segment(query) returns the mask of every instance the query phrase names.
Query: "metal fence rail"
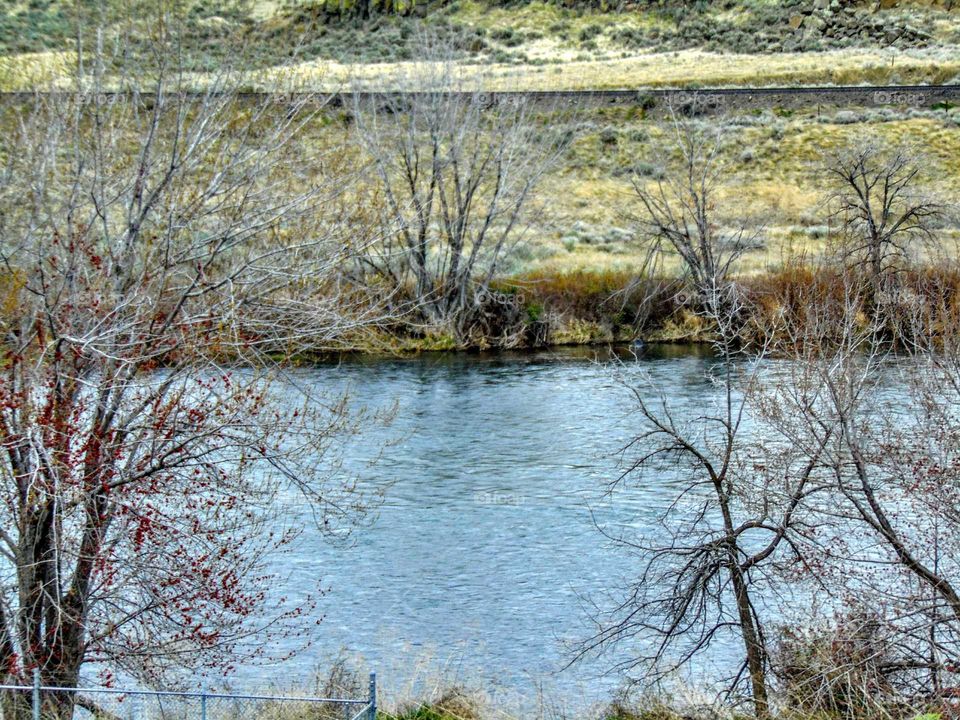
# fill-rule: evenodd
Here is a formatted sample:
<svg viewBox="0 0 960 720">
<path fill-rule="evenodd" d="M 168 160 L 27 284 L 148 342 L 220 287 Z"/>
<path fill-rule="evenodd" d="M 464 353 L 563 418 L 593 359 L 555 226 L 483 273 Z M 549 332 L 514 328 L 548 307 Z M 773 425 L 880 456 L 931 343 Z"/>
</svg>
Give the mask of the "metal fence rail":
<svg viewBox="0 0 960 720">
<path fill-rule="evenodd" d="M 132 689 L 62 687 L 40 685 L 39 673 L 34 673 L 34 685 L 0 685 L 0 719 L 5 720 L 171 720 L 375 720 L 377 709 L 376 674 L 370 673 L 368 694 L 367 698 L 350 698 L 208 692 L 204 690 L 179 692 Z"/>
</svg>

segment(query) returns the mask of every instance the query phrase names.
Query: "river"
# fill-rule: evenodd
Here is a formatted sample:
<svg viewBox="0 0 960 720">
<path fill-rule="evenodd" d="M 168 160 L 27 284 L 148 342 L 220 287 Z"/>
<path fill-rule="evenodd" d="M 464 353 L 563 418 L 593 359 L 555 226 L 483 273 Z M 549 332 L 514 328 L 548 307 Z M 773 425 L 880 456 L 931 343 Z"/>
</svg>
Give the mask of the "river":
<svg viewBox="0 0 960 720">
<path fill-rule="evenodd" d="M 317 608 L 323 615 L 316 644 L 290 661 L 256 671 L 256 677 L 280 677 L 287 681 L 326 668 L 339 652 L 361 657 L 393 689 L 438 681 L 482 687 L 501 704 L 527 703 L 541 687 L 549 703 L 575 708 L 607 701 L 626 678 L 607 670 L 631 648 L 564 668 L 571 657 L 569 644 L 589 635 L 589 602 L 618 587 L 636 570 L 636 560 L 607 540 L 596 525 L 644 533 L 674 494 L 677 478 L 666 473 L 660 482 L 608 496 L 608 484 L 619 475 L 619 451 L 640 428 L 629 393 L 614 378 L 607 352 L 580 348 L 521 354 L 439 354 L 399 360 L 352 360 L 297 371 L 299 378 L 324 391 L 349 393 L 352 405 L 375 409 L 396 406 L 392 424 L 367 430 L 344 449 L 344 471 L 357 475 L 365 486 L 387 488 L 371 524 L 357 532 L 349 545 L 332 544 L 308 528 L 279 568 L 284 592 L 313 586 L 319 578 L 327 591 Z M 712 359 L 707 348 L 653 345 L 637 357 L 619 352 L 627 374 L 643 371 L 682 413 L 698 411 L 710 392 L 707 375 Z"/>
</svg>

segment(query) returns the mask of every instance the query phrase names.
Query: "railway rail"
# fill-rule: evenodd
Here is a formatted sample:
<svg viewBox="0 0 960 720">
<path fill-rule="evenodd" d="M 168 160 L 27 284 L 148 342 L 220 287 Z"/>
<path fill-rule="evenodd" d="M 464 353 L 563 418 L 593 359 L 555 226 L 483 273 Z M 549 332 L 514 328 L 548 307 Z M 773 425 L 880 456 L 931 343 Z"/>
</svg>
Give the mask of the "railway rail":
<svg viewBox="0 0 960 720">
<path fill-rule="evenodd" d="M 581 90 L 528 90 L 483 92 L 484 100 L 492 105 L 517 98 L 547 106 L 589 106 L 596 107 L 641 105 L 651 110 L 677 103 L 698 103 L 702 111 L 775 107 L 798 109 L 803 107 L 888 106 L 927 108 L 942 104 L 947 107 L 960 103 L 960 84 L 944 85 L 805 86 L 773 87 L 680 88 L 656 88 Z M 238 98 L 259 101 L 269 98 L 276 102 L 293 104 L 311 97 L 319 97 L 332 106 L 349 106 L 357 97 L 361 100 L 380 98 L 400 99 L 405 96 L 417 94 L 398 91 L 363 91 L 358 93 L 336 92 L 329 93 L 244 91 L 237 93 Z M 0 92 L 0 102 L 26 101 L 36 94 L 31 91 Z M 130 95 L 129 91 L 109 91 L 101 94 L 108 100 L 117 100 Z M 204 93 L 197 91 L 198 98 Z"/>
</svg>

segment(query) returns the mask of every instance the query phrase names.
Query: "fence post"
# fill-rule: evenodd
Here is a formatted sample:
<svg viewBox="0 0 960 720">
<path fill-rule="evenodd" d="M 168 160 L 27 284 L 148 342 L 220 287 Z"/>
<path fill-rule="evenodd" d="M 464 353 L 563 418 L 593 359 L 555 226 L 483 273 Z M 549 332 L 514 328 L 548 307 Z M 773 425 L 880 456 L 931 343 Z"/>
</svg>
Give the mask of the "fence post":
<svg viewBox="0 0 960 720">
<path fill-rule="evenodd" d="M 204 684 L 201 687 L 200 702 L 201 700 L 201 720 L 207 720 L 207 705 L 206 688 Z"/>
<path fill-rule="evenodd" d="M 33 673 L 32 707 L 32 714 L 33 720 L 40 720 L 41 709 L 40 684 L 40 672 L 38 668 L 34 668 Z"/>
<path fill-rule="evenodd" d="M 376 672 L 370 672 L 369 687 L 369 699 L 368 720 L 376 720 L 377 706 L 376 677 Z"/>
</svg>

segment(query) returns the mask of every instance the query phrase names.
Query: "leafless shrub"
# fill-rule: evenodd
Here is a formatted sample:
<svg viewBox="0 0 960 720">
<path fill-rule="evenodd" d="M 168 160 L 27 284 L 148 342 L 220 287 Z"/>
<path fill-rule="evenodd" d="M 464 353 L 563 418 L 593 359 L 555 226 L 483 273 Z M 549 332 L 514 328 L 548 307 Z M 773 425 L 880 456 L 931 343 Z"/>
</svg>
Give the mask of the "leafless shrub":
<svg viewBox="0 0 960 720">
<path fill-rule="evenodd" d="M 875 616 L 850 614 L 834 626 L 812 629 L 786 627 L 781 630 L 774 652 L 773 666 L 789 706 L 805 713 L 841 718 L 882 718 L 900 715 L 895 709 L 899 699 L 896 692 L 894 675 L 899 667 L 899 659 L 895 655 L 895 636 L 887 624 Z"/>
<path fill-rule="evenodd" d="M 634 189 L 642 210 L 641 227 L 652 243 L 653 250 L 659 255 L 665 249 L 676 251 L 698 292 L 713 292 L 726 282 L 740 257 L 757 242 L 762 229 L 748 230 L 744 223 L 732 231 L 721 228 L 717 205 L 717 189 L 730 169 L 723 163 L 721 154 L 726 127 L 722 120 L 707 124 L 685 117 L 680 111 L 671 111 L 671 135 L 673 156 L 663 163 L 664 173 L 652 182 L 639 176 L 634 179 Z"/>
<path fill-rule="evenodd" d="M 955 451 L 958 428 L 957 397 L 951 377 L 953 334 L 938 326 L 938 339 L 924 344 L 925 350 L 910 356 L 895 355 L 878 337 L 878 329 L 887 325 L 883 308 L 874 306 L 872 315 L 866 315 L 856 287 L 848 287 L 846 310 L 838 319 L 835 309 L 820 313 L 813 302 L 797 336 L 787 334 L 789 366 L 802 368 L 818 391 L 813 397 L 795 395 L 792 373 L 782 377 L 775 401 L 757 406 L 766 423 L 813 459 L 808 447 L 818 447 L 816 476 L 821 490 L 806 499 L 807 513 L 820 520 L 810 528 L 795 526 L 793 540 L 802 562 L 783 570 L 789 582 L 804 582 L 836 609 L 853 609 L 857 613 L 838 625 L 838 642 L 849 642 L 836 652 L 854 649 L 847 658 L 811 654 L 811 704 L 850 705 L 843 712 L 868 712 L 870 702 L 896 715 L 899 701 L 928 702 L 949 689 L 957 647 L 958 611 L 956 583 L 959 558 L 955 526 L 957 479 Z M 803 669 L 797 663 L 788 672 L 796 681 Z"/>
<path fill-rule="evenodd" d="M 444 51 L 426 43 L 424 53 L 438 62 L 420 64 L 400 85 L 401 93 L 357 93 L 354 102 L 357 136 L 371 160 L 371 170 L 383 199 L 380 241 L 360 254 L 358 276 L 390 281 L 391 286 L 411 291 L 416 310 L 427 324 L 448 330 L 462 343 L 467 339 L 479 308 L 476 295 L 485 294 L 508 252 L 525 230 L 533 191 L 545 172 L 558 160 L 571 138 L 564 126 L 548 126 L 536 120 L 529 99 L 519 94 L 490 94 L 465 77 Z"/>
</svg>

